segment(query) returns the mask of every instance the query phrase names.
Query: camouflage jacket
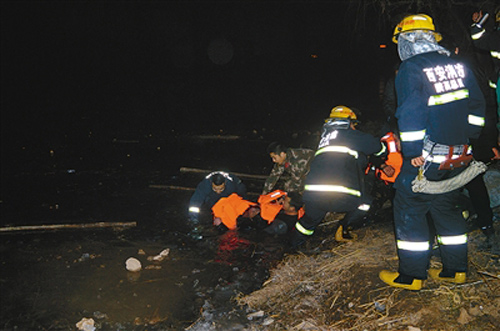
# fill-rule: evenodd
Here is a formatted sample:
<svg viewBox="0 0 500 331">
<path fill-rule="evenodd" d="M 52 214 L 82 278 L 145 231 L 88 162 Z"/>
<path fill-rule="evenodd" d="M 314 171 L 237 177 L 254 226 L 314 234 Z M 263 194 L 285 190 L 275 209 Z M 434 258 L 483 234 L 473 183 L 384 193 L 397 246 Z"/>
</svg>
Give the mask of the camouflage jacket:
<svg viewBox="0 0 500 331">
<path fill-rule="evenodd" d="M 289 148 L 286 153 L 287 157 L 282 165 L 275 164 L 271 172 L 264 185 L 263 194 L 266 194 L 276 189 L 280 189 L 286 192 L 291 192 L 293 191 L 302 193 L 304 189 L 304 181 L 308 171 L 309 171 L 309 165 L 314 155 L 314 151 L 309 149 L 297 148 Z M 280 185 L 277 188 L 278 181 Z"/>
</svg>

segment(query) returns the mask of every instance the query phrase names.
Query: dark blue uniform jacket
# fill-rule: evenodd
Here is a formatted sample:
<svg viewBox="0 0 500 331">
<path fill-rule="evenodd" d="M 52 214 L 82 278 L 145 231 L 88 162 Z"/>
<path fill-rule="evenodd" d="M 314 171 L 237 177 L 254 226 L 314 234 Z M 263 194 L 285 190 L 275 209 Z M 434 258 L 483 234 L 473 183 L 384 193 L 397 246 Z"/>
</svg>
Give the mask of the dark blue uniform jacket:
<svg viewBox="0 0 500 331">
<path fill-rule="evenodd" d="M 367 165 L 367 156 L 373 154 L 384 151 L 385 147 L 378 139 L 369 134 L 349 128 L 348 125 L 338 125 L 330 123 L 326 123 L 323 128 L 321 139 L 317 152 L 311 164 L 310 169 L 305 182 L 306 185 L 337 185 L 356 190 L 364 194 L 364 171 Z M 351 151 L 357 152 L 357 158 L 351 154 L 343 152 L 330 152 L 318 153 L 327 146 L 347 147 Z"/>
<path fill-rule="evenodd" d="M 213 191 L 212 187 L 211 176 L 215 174 L 221 172 L 213 172 L 205 177 L 202 181 L 198 184 L 196 189 L 190 200 L 189 208 L 195 207 L 200 208 L 203 206 L 210 209 L 218 200 L 224 197 L 227 197 L 233 193 L 237 193 L 240 197 L 246 198 L 246 187 L 239 178 L 233 175 L 225 173 L 225 189 L 220 195 Z M 196 216 L 195 213 L 190 212 L 190 216 Z"/>
<path fill-rule="evenodd" d="M 403 172 L 410 172 L 416 176 L 418 169 L 410 166 L 409 160 L 422 155 L 424 135 L 434 142 L 448 146 L 469 144 L 469 138 L 477 138 L 482 130 L 481 119 L 484 126 L 485 100 L 473 74 L 466 66 L 454 59 L 436 52 L 431 52 L 414 56 L 402 63 L 396 78 L 396 87 L 398 99 L 398 108 L 396 114 L 401 137 L 402 151 L 404 157 Z M 442 179 L 444 172 L 437 172 L 438 164 L 433 163 L 426 174 L 429 179 L 434 180 Z"/>
</svg>

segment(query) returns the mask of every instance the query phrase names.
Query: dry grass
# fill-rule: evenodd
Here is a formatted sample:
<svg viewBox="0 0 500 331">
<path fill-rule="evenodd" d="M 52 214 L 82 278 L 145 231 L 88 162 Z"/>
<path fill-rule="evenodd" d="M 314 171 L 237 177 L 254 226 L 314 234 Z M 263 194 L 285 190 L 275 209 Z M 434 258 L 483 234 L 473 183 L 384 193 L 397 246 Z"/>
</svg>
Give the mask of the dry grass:
<svg viewBox="0 0 500 331">
<path fill-rule="evenodd" d="M 393 231 L 391 224 L 377 224 L 370 227 L 358 230 L 359 241 L 340 245 L 330 240 L 324 240 L 321 245 L 322 250 L 316 254 L 301 254 L 289 255 L 272 271 L 270 276 L 261 289 L 248 295 L 237 298 L 238 303 L 254 310 L 263 310 L 273 318 L 275 322 L 269 326 L 258 328 L 262 330 L 429 330 L 500 330 L 500 256 L 480 248 L 484 243 L 484 236 L 477 231 L 469 235 L 469 257 L 470 265 L 467 283 L 459 286 L 441 283 L 431 280 L 426 280 L 424 289 L 418 292 L 405 291 L 387 286 L 378 279 L 378 272 L 383 269 L 397 270 L 398 264 Z M 439 258 L 432 257 L 431 267 L 440 267 Z M 496 245 L 500 244 L 498 236 Z"/>
</svg>

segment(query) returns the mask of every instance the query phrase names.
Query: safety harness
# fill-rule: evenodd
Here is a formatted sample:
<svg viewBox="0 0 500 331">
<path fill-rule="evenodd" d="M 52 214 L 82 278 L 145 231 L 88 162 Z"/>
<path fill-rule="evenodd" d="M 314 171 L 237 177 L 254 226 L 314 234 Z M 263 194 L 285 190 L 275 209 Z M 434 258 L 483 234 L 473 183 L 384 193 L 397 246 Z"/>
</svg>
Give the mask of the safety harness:
<svg viewBox="0 0 500 331">
<path fill-rule="evenodd" d="M 461 145 L 449 146 L 436 143 L 425 137 L 424 141 L 423 154 L 425 160 L 424 164 L 420 167 L 418 175 L 412 182 L 412 191 L 416 193 L 439 194 L 450 192 L 459 188 L 467 184 L 477 176 L 487 170 L 487 166 L 482 162 L 473 160 L 470 146 L 466 145 Z M 451 170 L 462 167 L 468 167 L 457 176 L 444 180 L 438 181 L 429 181 L 425 176 L 425 172 L 432 163 L 439 163 L 439 170 Z"/>
</svg>

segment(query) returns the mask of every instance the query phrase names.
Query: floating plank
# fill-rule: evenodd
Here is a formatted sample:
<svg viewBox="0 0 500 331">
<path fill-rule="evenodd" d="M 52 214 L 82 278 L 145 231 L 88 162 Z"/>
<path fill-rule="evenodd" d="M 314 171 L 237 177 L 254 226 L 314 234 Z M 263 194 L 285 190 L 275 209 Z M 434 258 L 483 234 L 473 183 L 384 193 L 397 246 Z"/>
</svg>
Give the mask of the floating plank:
<svg viewBox="0 0 500 331">
<path fill-rule="evenodd" d="M 166 185 L 149 185 L 149 188 L 165 189 L 180 190 L 191 191 L 195 191 L 195 188 L 187 187 L 176 186 Z"/>
<path fill-rule="evenodd" d="M 134 221 L 132 222 L 100 222 L 94 223 L 72 224 L 61 224 L 39 225 L 12 226 L 4 227 L 0 227 L 0 232 L 24 231 L 35 230 L 53 230 L 57 229 L 80 228 L 93 228 L 116 227 L 135 227 L 138 223 Z"/>
<path fill-rule="evenodd" d="M 240 136 L 234 135 L 199 135 L 197 136 L 193 136 L 193 138 L 203 139 L 212 140 L 237 140 L 241 138 Z"/>
<path fill-rule="evenodd" d="M 268 176 L 264 175 L 244 174 L 245 173 L 229 172 L 232 174 L 241 178 L 245 178 L 262 179 L 264 180 L 268 178 Z M 212 170 L 208 170 L 200 169 L 195 168 L 181 167 L 179 172 L 184 172 L 203 173 L 208 173 L 206 174 L 213 172 Z"/>
<path fill-rule="evenodd" d="M 190 191 L 195 191 L 195 188 L 186 187 L 167 185 L 159 185 L 153 184 L 148 186 L 150 187 L 148 188 L 165 189 L 179 190 Z M 251 192 L 247 192 L 248 195 L 259 196 L 260 194 L 261 193 Z"/>
</svg>

